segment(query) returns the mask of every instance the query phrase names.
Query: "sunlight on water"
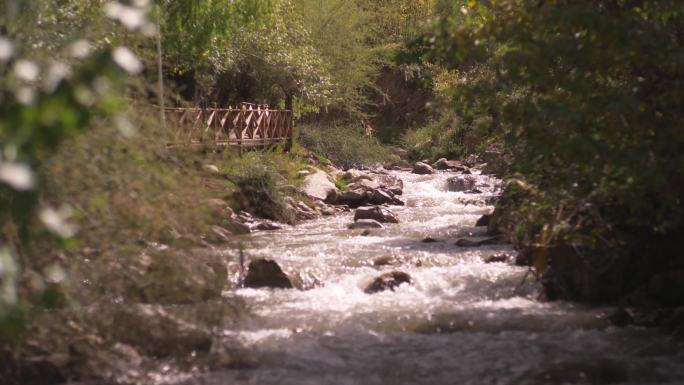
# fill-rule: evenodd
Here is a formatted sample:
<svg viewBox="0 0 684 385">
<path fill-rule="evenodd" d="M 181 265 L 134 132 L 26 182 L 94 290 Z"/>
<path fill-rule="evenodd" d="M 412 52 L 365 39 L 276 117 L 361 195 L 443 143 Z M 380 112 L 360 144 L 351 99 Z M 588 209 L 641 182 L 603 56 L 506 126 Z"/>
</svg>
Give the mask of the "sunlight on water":
<svg viewBox="0 0 684 385">
<path fill-rule="evenodd" d="M 499 193 L 500 182 L 487 176 L 478 176 L 479 195 L 446 191 L 446 179 L 454 174 L 420 176 L 407 173 L 394 173 L 404 180 L 406 207 L 391 207 L 401 221 L 362 237 L 359 230 L 347 230 L 346 225 L 352 221 L 352 213 L 312 221 L 275 232 L 258 234 L 245 239 L 247 256 L 274 258 L 289 275 L 305 274 L 319 280 L 322 285 L 306 291 L 291 290 L 241 289 L 231 292 L 249 303 L 254 316 L 247 322 L 223 332 L 225 346 L 239 347 L 242 355 L 259 364 L 255 369 L 222 371 L 189 380 L 188 384 L 527 384 L 679 383 L 676 378 L 684 378 L 684 357 L 667 350 L 668 342 L 654 331 L 611 328 L 605 318 L 610 309 L 592 309 L 565 303 L 546 303 L 537 301 L 538 290 L 523 268 L 501 263 L 485 264 L 482 258 L 502 252 L 514 253 L 509 245 L 463 248 L 455 246 L 455 240 L 466 235 L 482 235 L 484 229 L 473 227 L 478 218 L 494 208 L 485 203 L 488 198 Z M 394 291 L 368 295 L 362 291 L 381 272 L 403 270 L 412 276 L 415 284 L 401 286 Z M 657 347 L 651 356 L 635 355 L 641 345 L 655 343 Z M 372 260 L 387 255 L 395 264 L 391 266 L 375 267 Z M 426 235 L 438 240 L 434 243 L 421 243 Z M 232 271 L 237 280 L 238 266 L 234 265 Z"/>
</svg>

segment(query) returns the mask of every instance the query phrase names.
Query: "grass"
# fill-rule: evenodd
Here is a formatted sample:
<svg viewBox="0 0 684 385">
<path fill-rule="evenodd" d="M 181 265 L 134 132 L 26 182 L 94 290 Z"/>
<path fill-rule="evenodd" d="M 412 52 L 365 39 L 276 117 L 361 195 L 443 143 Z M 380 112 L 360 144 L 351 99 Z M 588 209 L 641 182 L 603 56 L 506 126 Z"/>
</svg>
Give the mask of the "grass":
<svg viewBox="0 0 684 385">
<path fill-rule="evenodd" d="M 337 175 L 334 182 L 335 182 L 335 186 L 341 191 L 346 191 L 347 189 L 347 183 L 341 174 L 339 175 Z"/>
<path fill-rule="evenodd" d="M 395 159 L 387 147 L 382 145 L 376 138 L 364 136 L 358 129 L 349 125 L 339 124 L 338 125 L 326 126 L 308 125 L 300 127 L 299 134 L 299 139 L 304 146 L 318 156 L 323 157 L 336 165 L 346 169 L 355 168 L 374 167 Z"/>
</svg>

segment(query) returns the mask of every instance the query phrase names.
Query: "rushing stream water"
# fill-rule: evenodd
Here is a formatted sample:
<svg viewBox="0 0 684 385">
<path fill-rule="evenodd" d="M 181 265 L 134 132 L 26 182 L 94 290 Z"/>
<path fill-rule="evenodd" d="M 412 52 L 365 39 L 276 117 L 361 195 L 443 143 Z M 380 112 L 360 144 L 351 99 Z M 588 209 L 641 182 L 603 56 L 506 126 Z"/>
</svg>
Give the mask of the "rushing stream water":
<svg viewBox="0 0 684 385">
<path fill-rule="evenodd" d="M 529 384 L 684 384 L 684 354 L 670 338 L 654 329 L 612 328 L 605 318 L 612 309 L 588 308 L 574 304 L 539 302 L 532 278 L 523 282 L 527 269 L 502 263 L 484 263 L 483 258 L 502 252 L 513 252 L 509 246 L 458 247 L 453 244 L 458 237 L 483 231 L 473 225 L 479 217 L 493 209 L 484 202 L 495 192 L 496 181 L 479 176 L 490 187 L 475 195 L 445 191 L 446 178 L 454 174 L 420 175 L 395 172 L 404 182 L 405 207 L 391 207 L 401 221 L 363 237 L 360 230 L 346 230 L 346 225 L 352 222 L 352 213 L 324 218 L 286 229 L 249 236 L 247 256 L 275 259 L 287 273 L 317 278 L 322 284 L 311 290 L 240 289 L 226 294 L 239 297 L 249 304 L 254 317 L 226 330 L 217 345 L 239 346 L 254 364 L 253 368 L 218 371 L 187 380 L 186 384 L 216 385 L 225 384 Z M 368 295 L 362 289 L 380 273 L 395 270 L 405 271 L 413 277 L 414 285 L 403 285 L 396 290 Z M 395 265 L 378 267 L 372 265 L 375 257 L 391 256 Z M 435 243 L 420 242 L 428 235 L 440 241 Z"/>
</svg>

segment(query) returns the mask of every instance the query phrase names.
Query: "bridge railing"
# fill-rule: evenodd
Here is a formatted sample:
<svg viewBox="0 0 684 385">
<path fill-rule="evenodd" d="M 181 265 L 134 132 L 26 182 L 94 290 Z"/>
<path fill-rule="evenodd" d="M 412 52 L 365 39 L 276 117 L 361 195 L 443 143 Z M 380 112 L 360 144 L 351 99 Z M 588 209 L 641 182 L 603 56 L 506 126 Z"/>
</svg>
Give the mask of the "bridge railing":
<svg viewBox="0 0 684 385">
<path fill-rule="evenodd" d="M 293 111 L 287 110 L 270 109 L 266 106 L 244 103 L 235 108 L 165 108 L 166 116 L 173 130 L 173 141 L 169 145 L 207 145 L 248 147 L 266 147 L 282 143 L 287 149 L 291 146 L 293 138 Z"/>
</svg>

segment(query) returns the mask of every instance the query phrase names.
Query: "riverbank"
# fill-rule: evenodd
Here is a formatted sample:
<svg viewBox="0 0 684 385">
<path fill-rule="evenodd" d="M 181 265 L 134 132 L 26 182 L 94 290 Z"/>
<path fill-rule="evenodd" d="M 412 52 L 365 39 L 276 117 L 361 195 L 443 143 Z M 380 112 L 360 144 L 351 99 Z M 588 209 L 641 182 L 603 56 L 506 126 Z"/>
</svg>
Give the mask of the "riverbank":
<svg viewBox="0 0 684 385">
<path fill-rule="evenodd" d="M 245 303 L 223 298 L 221 292 L 232 287 L 226 264 L 239 261 L 248 250 L 231 244 L 236 235 L 269 231 L 336 212 L 336 210 L 302 191 L 308 175 L 332 170 L 328 159 L 296 145 L 288 154 L 278 149 L 240 156 L 229 149 L 193 147 L 166 148 L 167 134 L 157 129 L 152 116 L 133 109 L 130 114 L 133 137 L 129 137 L 102 121 L 89 131 L 65 143 L 55 155 L 44 159 L 39 171 L 47 182 L 40 205 L 57 207 L 58 224 L 77 231 L 76 236 L 57 242 L 36 223 L 32 225 L 32 241 L 25 250 L 19 286 L 25 307 L 17 308 L 14 318 L 1 317 L 14 334 L 2 336 L 0 377 L 12 384 L 40 384 L 73 381 L 104 381 L 114 383 L 135 383 L 168 365 L 185 368 L 214 366 L 209 342 L 219 326 L 239 319 L 248 312 Z M 345 153 L 361 162 L 365 159 L 353 151 Z M 381 159 L 375 151 L 372 164 Z"/>
</svg>

